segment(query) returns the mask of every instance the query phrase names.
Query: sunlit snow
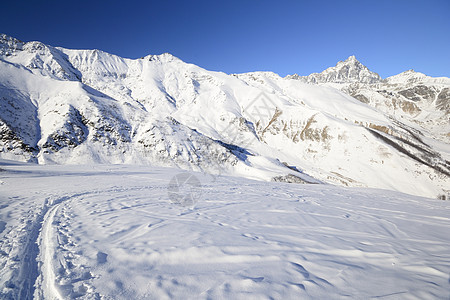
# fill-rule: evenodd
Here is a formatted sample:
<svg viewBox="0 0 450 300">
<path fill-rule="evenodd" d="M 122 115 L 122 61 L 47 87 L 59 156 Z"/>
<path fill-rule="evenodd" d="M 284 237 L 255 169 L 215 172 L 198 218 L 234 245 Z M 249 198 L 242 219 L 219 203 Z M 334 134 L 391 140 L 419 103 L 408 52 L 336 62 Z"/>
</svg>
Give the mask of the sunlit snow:
<svg viewBox="0 0 450 300">
<path fill-rule="evenodd" d="M 53 299 L 305 299 L 371 298 L 402 299 L 447 299 L 450 295 L 450 202 L 417 197 L 383 190 L 337 187 L 329 185 L 303 185 L 254 181 L 235 177 L 214 176 L 198 173 L 188 173 L 198 180 L 194 205 L 183 206 L 169 198 L 171 180 L 181 172 L 177 169 L 116 165 L 74 166 L 45 166 L 2 161 L 0 176 L 0 292 L 1 298 L 25 299 L 33 294 L 38 298 Z M 179 189 L 181 195 L 192 191 L 193 185 Z"/>
</svg>

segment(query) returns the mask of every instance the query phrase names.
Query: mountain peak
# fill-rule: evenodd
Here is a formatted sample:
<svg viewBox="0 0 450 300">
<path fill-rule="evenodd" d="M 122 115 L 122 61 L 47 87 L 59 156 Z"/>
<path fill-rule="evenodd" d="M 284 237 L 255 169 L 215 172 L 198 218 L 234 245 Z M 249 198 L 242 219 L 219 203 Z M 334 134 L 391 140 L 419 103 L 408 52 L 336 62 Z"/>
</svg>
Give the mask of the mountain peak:
<svg viewBox="0 0 450 300">
<path fill-rule="evenodd" d="M 13 37 L 9 36 L 5 34 L 0 34 L 0 55 L 9 55 L 16 50 L 21 50 L 24 44 L 23 42 Z"/>
<path fill-rule="evenodd" d="M 155 55 L 151 54 L 141 58 L 142 59 L 150 61 L 154 61 L 165 62 L 165 63 L 169 62 L 178 61 L 182 61 L 182 60 L 171 54 L 167 52 L 157 55 Z"/>
<path fill-rule="evenodd" d="M 345 61 L 346 62 L 359 62 L 354 55 L 352 55 L 348 57 Z"/>
<path fill-rule="evenodd" d="M 354 55 L 350 55 L 345 61 L 339 61 L 334 68 L 346 66 L 354 66 L 354 67 L 362 69 L 362 68 L 366 68 Z"/>
<path fill-rule="evenodd" d="M 21 41 L 17 39 L 6 34 L 0 33 L 0 42 L 11 41 L 21 42 Z"/>
<path fill-rule="evenodd" d="M 404 72 L 405 73 L 416 73 L 414 69 L 410 69 Z"/>
<path fill-rule="evenodd" d="M 377 73 L 371 72 L 368 68 L 358 61 L 354 55 L 350 55 L 345 61 L 339 61 L 334 67 L 330 67 L 320 73 L 314 73 L 308 76 L 303 76 L 293 75 L 286 77 L 288 78 L 300 80 L 309 83 L 335 83 L 344 84 L 357 82 L 364 83 L 373 83 L 381 81 L 382 79 Z"/>
<path fill-rule="evenodd" d="M 449 82 L 447 78 L 433 78 L 426 75 L 422 73 L 414 71 L 413 69 L 410 69 L 399 74 L 386 78 L 386 81 L 392 84 L 399 84 L 425 82 L 423 81 L 439 83 L 440 82 L 444 83 L 444 82 L 448 83 Z"/>
</svg>

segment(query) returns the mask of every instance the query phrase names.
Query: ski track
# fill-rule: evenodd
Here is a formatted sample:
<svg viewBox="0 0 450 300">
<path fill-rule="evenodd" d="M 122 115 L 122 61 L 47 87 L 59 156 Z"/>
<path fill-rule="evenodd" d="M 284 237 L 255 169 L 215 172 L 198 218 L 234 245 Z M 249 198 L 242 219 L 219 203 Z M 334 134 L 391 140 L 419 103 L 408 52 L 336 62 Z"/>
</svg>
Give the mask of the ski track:
<svg viewBox="0 0 450 300">
<path fill-rule="evenodd" d="M 446 202 L 427 199 L 391 192 L 363 189 L 345 189 L 328 186 L 307 186 L 258 182 L 234 178 L 222 178 L 212 183 L 206 175 L 197 174 L 203 183 L 201 199 L 194 208 L 186 208 L 170 203 L 167 194 L 167 184 L 177 170 L 121 166 L 111 170 L 106 167 L 95 167 L 95 176 L 89 167 L 29 166 L 30 173 L 22 173 L 3 179 L 10 188 L 28 181 L 32 189 L 44 189 L 48 196 L 28 231 L 22 254 L 20 272 L 13 274 L 10 282 L 19 282 L 19 290 L 0 286 L 0 290 L 6 299 L 54 299 L 153 299 L 188 298 L 207 299 L 224 298 L 247 299 L 341 298 L 424 299 L 449 297 L 450 278 L 449 217 L 450 205 Z M 35 196 L 25 191 L 24 199 L 14 198 L 0 209 L 0 216 L 16 202 L 31 205 Z M 65 176 L 58 168 L 76 168 L 78 175 Z M 10 220 L 6 218 L 3 233 L 8 232 Z M 50 172 L 57 169 L 59 173 L 56 177 Z M 142 174 L 137 176 L 134 168 Z"/>
<path fill-rule="evenodd" d="M 40 257 L 38 258 L 41 263 L 40 270 L 40 275 L 36 279 L 36 284 L 39 288 L 34 295 L 38 298 L 49 299 L 70 299 L 84 297 L 87 299 L 95 299 L 99 296 L 94 293 L 91 285 L 87 281 L 92 278 L 91 273 L 82 266 L 73 265 L 73 261 L 81 255 L 72 250 L 77 246 L 71 238 L 71 235 L 68 229 L 70 216 L 67 213 L 66 202 L 75 201 L 93 192 L 86 192 L 68 195 L 58 198 L 50 203 L 42 222 L 42 226 L 38 242 L 40 250 Z M 95 191 L 94 195 L 100 191 Z"/>
<path fill-rule="evenodd" d="M 40 224 L 42 223 L 43 219 L 42 215 L 40 215 L 34 224 L 29 234 L 27 242 L 25 248 L 19 275 L 20 280 L 21 281 L 18 299 L 29 299 L 33 297 L 34 291 L 34 284 L 38 275 L 38 267 L 37 258 L 39 251 L 37 243 L 39 233 L 40 229 Z"/>
<path fill-rule="evenodd" d="M 41 269 L 42 275 L 41 273 L 43 283 L 42 286 L 42 290 L 38 292 L 43 298 L 50 299 L 62 299 L 62 297 L 55 285 L 56 277 L 54 271 L 53 260 L 55 256 L 54 249 L 55 251 L 55 246 L 53 242 L 53 238 L 55 234 L 54 231 L 53 225 L 55 213 L 57 212 L 59 204 L 55 204 L 47 213 L 44 219 L 40 238 L 41 256 L 42 264 Z"/>
<path fill-rule="evenodd" d="M 35 296 L 47 299 L 64 299 L 55 283 L 55 268 L 52 261 L 55 256 L 55 251 L 61 246 L 54 243 L 55 231 L 54 224 L 54 219 L 59 207 L 63 202 L 75 197 L 78 197 L 83 194 L 75 194 L 70 196 L 66 196 L 52 200 L 49 198 L 46 199 L 42 208 L 29 230 L 20 261 L 21 261 L 17 278 L 18 286 L 17 284 L 18 291 L 16 295 L 13 293 L 8 295 L 7 298 L 27 299 L 31 299 Z M 45 281 L 45 289 L 35 289 L 37 280 Z"/>
</svg>

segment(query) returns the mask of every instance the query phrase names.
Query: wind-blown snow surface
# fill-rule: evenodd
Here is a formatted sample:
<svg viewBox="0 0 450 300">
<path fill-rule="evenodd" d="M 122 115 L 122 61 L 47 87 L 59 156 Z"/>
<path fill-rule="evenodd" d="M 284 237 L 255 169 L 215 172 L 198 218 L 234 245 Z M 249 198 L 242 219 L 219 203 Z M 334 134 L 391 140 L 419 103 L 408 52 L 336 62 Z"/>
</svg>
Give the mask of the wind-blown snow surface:
<svg viewBox="0 0 450 300">
<path fill-rule="evenodd" d="M 394 299 L 447 299 L 450 295 L 450 202 L 417 197 L 390 191 L 358 188 L 344 188 L 327 185 L 300 185 L 261 182 L 232 177 L 215 177 L 193 172 L 202 184 L 200 197 L 195 207 L 187 208 L 173 203 L 169 200 L 167 187 L 170 181 L 181 170 L 120 165 L 72 166 L 48 166 L 2 161 L 0 176 L 0 296 L 7 299 L 43 298 L 48 299 L 166 299 L 304 299 L 371 298 Z"/>
</svg>

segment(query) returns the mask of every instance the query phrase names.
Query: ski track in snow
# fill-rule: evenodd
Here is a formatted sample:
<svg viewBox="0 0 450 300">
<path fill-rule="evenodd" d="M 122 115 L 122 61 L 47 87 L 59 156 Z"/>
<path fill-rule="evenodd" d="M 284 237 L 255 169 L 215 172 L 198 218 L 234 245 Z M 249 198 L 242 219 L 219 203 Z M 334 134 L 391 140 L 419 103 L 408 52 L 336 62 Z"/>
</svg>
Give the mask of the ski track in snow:
<svg viewBox="0 0 450 300">
<path fill-rule="evenodd" d="M 53 270 L 53 266 L 52 261 L 55 256 L 54 251 L 54 246 L 52 237 L 55 235 L 52 224 L 54 220 L 54 216 L 57 211 L 59 204 L 57 205 L 51 208 L 46 215 L 45 220 L 43 224 L 41 236 L 41 243 L 40 243 L 42 254 L 42 263 L 41 270 L 43 278 L 43 289 L 39 292 L 44 292 L 47 298 L 61 298 L 59 291 L 55 287 L 55 279 L 56 277 Z"/>
<path fill-rule="evenodd" d="M 48 299 L 214 299 L 219 298 L 248 299 L 348 298 L 415 299 L 447 299 L 450 295 L 450 203 L 387 191 L 366 189 L 347 189 L 323 185 L 302 185 L 260 182 L 240 178 L 220 177 L 213 182 L 208 175 L 196 174 L 202 183 L 202 195 L 195 207 L 187 208 L 170 203 L 167 193 L 167 184 L 180 170 L 132 166 L 54 166 L 14 165 L 4 167 L 6 171 L 2 175 L 0 215 L 2 224 L 0 251 L 0 298 L 11 299 L 43 298 Z M 31 211 L 34 221 L 26 225 Z"/>
</svg>

